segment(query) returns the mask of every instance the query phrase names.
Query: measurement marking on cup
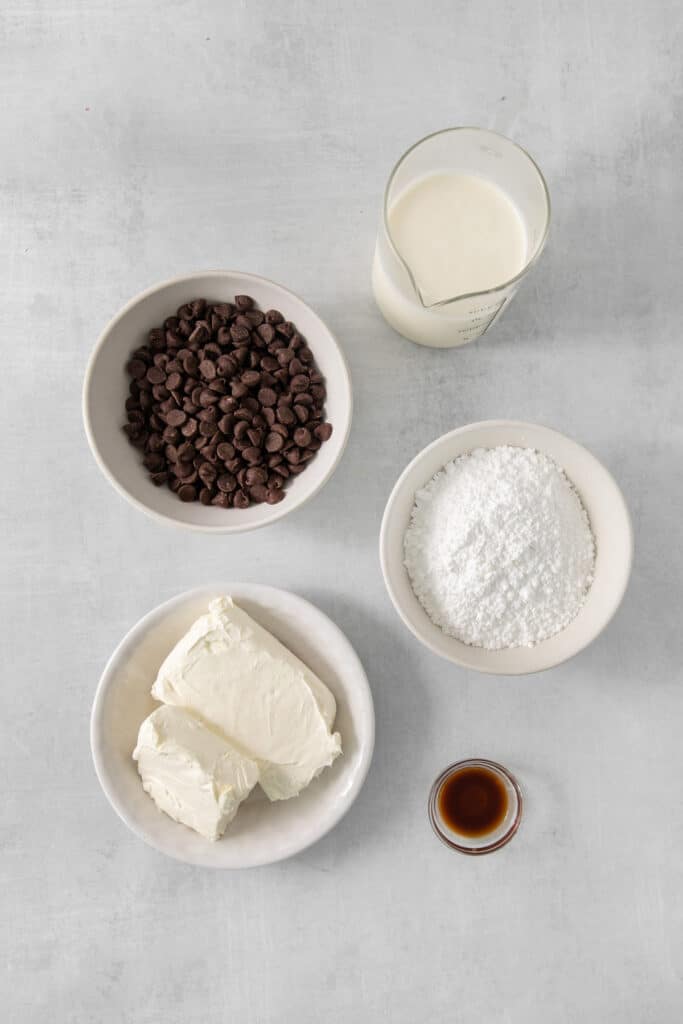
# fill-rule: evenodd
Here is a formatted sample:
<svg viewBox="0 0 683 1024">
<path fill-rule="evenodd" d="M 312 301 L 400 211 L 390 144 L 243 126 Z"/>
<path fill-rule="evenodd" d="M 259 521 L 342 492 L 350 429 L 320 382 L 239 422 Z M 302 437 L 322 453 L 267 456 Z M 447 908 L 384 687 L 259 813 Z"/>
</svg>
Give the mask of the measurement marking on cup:
<svg viewBox="0 0 683 1024">
<path fill-rule="evenodd" d="M 471 312 L 472 316 L 476 316 L 482 313 L 486 313 L 492 310 L 498 311 L 501 307 L 504 302 L 502 303 L 494 303 L 487 305 L 474 308 Z"/>
<path fill-rule="evenodd" d="M 492 325 L 498 318 L 501 314 L 503 310 L 513 296 L 509 295 L 504 299 L 499 308 L 495 313 L 486 326 L 482 332 L 482 335 L 485 334 Z"/>
<path fill-rule="evenodd" d="M 487 321 L 483 318 L 473 318 L 471 322 L 465 327 L 458 329 L 458 334 L 462 336 L 466 335 L 472 332 L 477 332 L 475 336 L 483 336 L 500 314 L 511 297 L 507 297 L 502 303 L 484 308 L 490 309 L 495 309 L 494 314 Z"/>
</svg>

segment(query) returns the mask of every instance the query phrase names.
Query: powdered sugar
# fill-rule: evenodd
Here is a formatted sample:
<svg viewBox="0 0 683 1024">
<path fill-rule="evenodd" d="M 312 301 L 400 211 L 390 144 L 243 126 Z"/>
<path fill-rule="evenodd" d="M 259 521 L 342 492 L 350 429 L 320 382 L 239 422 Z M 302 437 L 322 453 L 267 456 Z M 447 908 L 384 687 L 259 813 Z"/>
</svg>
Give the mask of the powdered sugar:
<svg viewBox="0 0 683 1024">
<path fill-rule="evenodd" d="M 493 649 L 532 645 L 559 632 L 574 619 L 585 600 L 593 580 L 595 545 L 588 518 L 575 488 L 553 460 L 536 450 L 505 446 L 488 449 L 477 449 L 450 462 L 416 494 L 415 505 L 404 542 L 405 562 L 414 591 L 430 618 L 446 633 L 470 645 Z"/>
</svg>

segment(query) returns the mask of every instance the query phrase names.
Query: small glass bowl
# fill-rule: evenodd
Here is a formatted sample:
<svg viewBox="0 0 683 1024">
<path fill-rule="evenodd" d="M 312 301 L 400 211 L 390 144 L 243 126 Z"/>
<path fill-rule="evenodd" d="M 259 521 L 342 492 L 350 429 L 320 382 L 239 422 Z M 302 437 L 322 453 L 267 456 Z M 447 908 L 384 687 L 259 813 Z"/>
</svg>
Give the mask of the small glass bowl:
<svg viewBox="0 0 683 1024">
<path fill-rule="evenodd" d="M 496 851 L 508 843 L 516 833 L 521 821 L 523 805 L 522 793 L 518 783 L 509 771 L 497 763 L 484 759 L 466 759 L 452 764 L 442 771 L 431 787 L 428 804 L 428 814 L 431 825 L 438 838 L 452 849 L 467 855 L 480 855 Z M 478 836 L 467 836 L 453 829 L 441 816 L 438 797 L 442 787 L 447 780 L 465 768 L 473 767 L 487 769 L 498 778 L 505 788 L 508 800 L 508 805 L 504 819 L 494 830 Z"/>
</svg>

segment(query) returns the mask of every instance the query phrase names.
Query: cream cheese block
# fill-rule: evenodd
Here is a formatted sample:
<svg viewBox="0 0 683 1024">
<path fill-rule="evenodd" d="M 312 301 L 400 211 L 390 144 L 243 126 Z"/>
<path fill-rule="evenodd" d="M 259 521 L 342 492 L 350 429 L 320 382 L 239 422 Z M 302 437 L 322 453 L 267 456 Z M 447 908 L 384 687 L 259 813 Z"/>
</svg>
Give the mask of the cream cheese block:
<svg viewBox="0 0 683 1024">
<path fill-rule="evenodd" d="M 137 745 L 133 753 L 144 788 L 161 811 L 209 839 L 215 840 L 221 837 L 243 801 L 258 781 L 258 766 L 233 747 L 227 740 L 198 719 L 190 712 L 178 707 L 163 706 L 158 708 L 143 721 L 139 731 Z"/>
<path fill-rule="evenodd" d="M 238 749 L 258 763 L 260 785 L 271 800 L 287 799 L 295 796 L 341 753 L 340 733 L 332 732 L 337 705 L 328 688 L 310 669 L 227 596 L 211 601 L 208 613 L 200 617 L 176 645 L 162 664 L 151 693 L 159 701 L 191 710 L 230 740 Z"/>
</svg>

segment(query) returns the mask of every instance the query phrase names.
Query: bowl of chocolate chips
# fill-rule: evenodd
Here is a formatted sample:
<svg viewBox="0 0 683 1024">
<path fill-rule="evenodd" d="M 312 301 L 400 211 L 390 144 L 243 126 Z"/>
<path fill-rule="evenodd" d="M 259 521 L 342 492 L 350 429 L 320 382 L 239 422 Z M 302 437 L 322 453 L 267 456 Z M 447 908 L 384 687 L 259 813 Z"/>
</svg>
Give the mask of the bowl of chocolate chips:
<svg viewBox="0 0 683 1024">
<path fill-rule="evenodd" d="M 227 271 L 195 273 L 154 286 L 131 300 L 111 321 L 98 340 L 87 367 L 83 395 L 84 424 L 91 450 L 103 474 L 123 497 L 154 519 L 205 532 L 241 532 L 273 523 L 314 496 L 332 476 L 345 448 L 352 416 L 352 392 L 349 372 L 343 353 L 330 330 L 310 307 L 286 288 L 256 275 Z"/>
</svg>

